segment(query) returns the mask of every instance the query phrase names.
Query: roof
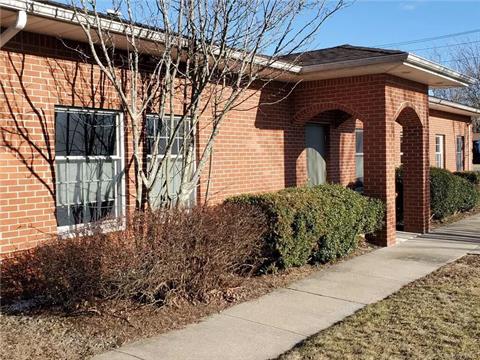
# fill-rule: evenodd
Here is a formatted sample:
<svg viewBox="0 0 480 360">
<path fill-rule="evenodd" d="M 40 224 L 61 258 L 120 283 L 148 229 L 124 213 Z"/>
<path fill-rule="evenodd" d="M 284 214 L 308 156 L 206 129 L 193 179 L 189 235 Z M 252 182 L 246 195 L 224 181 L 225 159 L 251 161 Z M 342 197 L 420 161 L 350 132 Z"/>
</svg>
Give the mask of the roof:
<svg viewBox="0 0 480 360">
<path fill-rule="evenodd" d="M 406 52 L 397 50 L 379 49 L 348 45 L 340 46 L 288 55 L 277 61 L 271 62 L 267 56 L 257 56 L 254 60 L 257 65 L 266 65 L 275 71 L 269 71 L 269 76 L 274 76 L 278 81 L 293 82 L 359 76 L 371 74 L 388 74 L 425 84 L 431 87 L 438 88 L 466 86 L 473 83 L 473 79 L 449 68 Z M 0 0 L 0 22 L 4 28 L 14 25 L 17 14 L 24 11 L 28 17 L 24 31 L 39 33 L 64 39 L 85 42 L 86 38 L 78 18 L 70 5 L 56 3 L 51 1 L 25 0 Z M 118 48 L 128 48 L 129 44 L 124 35 L 124 31 L 131 31 L 138 35 L 139 46 L 145 54 L 153 54 L 158 52 L 158 44 L 164 41 L 165 34 L 160 30 L 140 24 L 136 24 L 132 27 L 126 27 L 125 22 L 110 15 L 102 14 L 101 24 L 110 30 L 112 40 Z M 240 58 L 244 55 L 240 51 L 233 52 L 233 56 Z"/>
<path fill-rule="evenodd" d="M 409 55 L 405 51 L 355 46 L 349 44 L 345 44 L 339 46 L 291 54 L 282 58 L 284 61 L 296 61 L 297 64 L 301 66 L 306 66 L 338 62 L 382 57 L 394 55 Z"/>
<path fill-rule="evenodd" d="M 430 95 L 429 100 L 429 108 L 432 109 L 452 113 L 466 116 L 475 117 L 480 117 L 480 109 L 470 106 L 444 99 L 438 98 Z"/>
</svg>

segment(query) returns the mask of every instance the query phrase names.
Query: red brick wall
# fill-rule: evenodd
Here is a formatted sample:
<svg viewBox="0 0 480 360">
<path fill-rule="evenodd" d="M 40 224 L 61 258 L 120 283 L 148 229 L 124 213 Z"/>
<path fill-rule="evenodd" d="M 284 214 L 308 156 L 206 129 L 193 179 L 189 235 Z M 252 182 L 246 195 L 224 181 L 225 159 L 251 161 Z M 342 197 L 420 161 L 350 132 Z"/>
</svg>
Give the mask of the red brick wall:
<svg viewBox="0 0 480 360">
<path fill-rule="evenodd" d="M 300 155 L 304 149 L 304 128 L 293 124 L 291 120 L 293 116 L 291 100 L 287 99 L 275 105 L 260 105 L 282 98 L 289 91 L 285 84 L 275 84 L 269 88 L 260 92 L 254 89 L 247 91 L 248 100 L 235 110 L 229 113 L 221 128 L 215 144 L 212 160 L 211 178 L 208 193 L 210 203 L 218 202 L 229 196 L 243 193 L 273 191 L 292 186 L 304 184 L 306 180 L 306 165 Z M 204 176 L 199 188 L 199 201 L 204 202 L 207 189 L 207 184 Z M 209 133 L 209 128 L 200 128 L 200 148 L 203 148 Z M 204 174 L 209 172 L 208 166 Z"/>
<path fill-rule="evenodd" d="M 473 158 L 472 149 L 472 128 L 469 117 L 444 112 L 436 110 L 430 110 L 430 164 L 435 167 L 435 135 L 445 135 L 445 168 L 451 171 L 456 171 L 456 136 L 464 136 L 465 142 L 465 159 L 464 157 L 465 170 L 471 170 Z"/>
<path fill-rule="evenodd" d="M 248 90 L 248 99 L 243 105 L 230 113 L 221 127 L 212 157 L 211 169 L 207 166 L 205 173 L 211 172 L 211 181 L 207 184 L 205 175 L 201 180 L 197 194 L 198 201 L 204 203 L 208 189 L 209 202 L 218 202 L 228 196 L 248 192 L 274 191 L 285 187 L 304 184 L 307 178 L 304 133 L 304 124 L 309 121 L 330 123 L 330 147 L 328 171 L 329 180 L 347 185 L 355 178 L 355 127 L 364 127 L 365 187 L 367 194 L 383 199 L 387 205 L 386 226 L 378 241 L 384 244 L 393 244 L 395 240 L 395 194 L 394 171 L 398 155 L 398 127 L 396 120 L 409 124 L 421 130 L 422 137 L 409 143 L 413 150 L 426 154 L 413 162 L 415 169 L 420 170 L 414 180 L 410 197 L 415 199 L 412 222 L 415 226 L 425 228 L 428 208 L 425 196 L 429 185 L 424 180 L 428 170 L 428 100 L 426 86 L 386 75 L 385 74 L 300 83 L 289 98 L 274 105 L 261 104 L 281 99 L 290 90 L 285 84 L 274 84 L 264 91 Z M 53 169 L 54 141 L 54 105 L 83 106 L 116 110 L 120 107 L 115 94 L 96 67 L 76 60 L 76 54 L 68 51 L 53 38 L 23 33 L 0 51 L 0 81 L 1 87 L 0 120 L 6 136 L 0 144 L 0 254 L 32 247 L 56 231 Z M 200 149 L 204 145 L 208 136 L 208 119 L 203 119 L 205 126 L 200 127 L 198 134 Z M 126 154 L 127 164 L 131 164 L 131 151 L 127 145 Z M 130 205 L 134 199 L 131 190 L 127 200 Z M 131 180 L 133 175 L 131 166 L 127 171 Z M 127 180 L 127 192 L 133 184 Z"/>
<path fill-rule="evenodd" d="M 56 105 L 118 110 L 120 105 L 115 92 L 101 74 L 98 68 L 79 59 L 77 53 L 70 51 L 60 42 L 50 37 L 23 32 L 0 51 L 0 122 L 2 130 L 0 145 L 0 255 L 32 247 L 56 234 L 54 162 L 55 148 L 54 109 Z M 249 99 L 240 107 L 229 114 L 218 137 L 212 159 L 211 180 L 208 193 L 210 202 L 217 202 L 231 195 L 255 191 L 272 191 L 305 183 L 305 165 L 298 155 L 304 149 L 303 128 L 292 124 L 293 106 L 289 100 L 273 105 L 257 107 L 262 103 L 282 99 L 289 91 L 289 85 L 275 84 L 261 93 L 254 88 L 248 92 Z M 125 165 L 127 169 L 127 206 L 131 208 L 134 204 L 133 171 L 130 142 L 126 131 Z M 198 131 L 200 147 L 204 145 L 208 134 L 208 117 Z M 199 202 L 204 203 L 207 185 L 203 177 L 197 192 Z M 181 103 L 175 104 L 177 113 L 181 110 Z"/>
<path fill-rule="evenodd" d="M 63 44 L 52 38 L 30 33 L 22 32 L 8 43 L 0 52 L 0 249 L 0 255 L 32 247 L 56 234 L 54 168 L 55 148 L 54 109 L 56 105 L 97 108 L 115 110 L 120 108 L 115 92 L 105 80 L 96 67 L 79 61 L 77 53 L 67 50 Z M 126 140 L 126 157 L 130 157 L 131 151 Z M 125 165 L 127 173 L 133 170 L 127 161 Z M 127 192 L 131 184 L 127 179 L 126 184 Z M 127 198 L 127 203 L 132 204 L 131 198 Z"/>
</svg>

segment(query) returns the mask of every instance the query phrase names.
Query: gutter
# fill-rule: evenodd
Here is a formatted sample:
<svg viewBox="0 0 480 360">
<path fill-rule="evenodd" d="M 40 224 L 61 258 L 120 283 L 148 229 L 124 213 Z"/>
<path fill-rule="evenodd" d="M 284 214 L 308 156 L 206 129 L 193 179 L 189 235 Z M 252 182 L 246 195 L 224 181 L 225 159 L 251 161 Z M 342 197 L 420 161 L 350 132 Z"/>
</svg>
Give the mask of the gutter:
<svg viewBox="0 0 480 360">
<path fill-rule="evenodd" d="M 270 61 L 268 57 L 257 55 L 254 61 L 256 65 L 269 67 L 273 69 L 286 71 L 296 75 L 305 75 L 323 71 L 383 64 L 403 65 L 432 74 L 457 83 L 462 86 L 467 86 L 474 83 L 475 79 L 418 56 L 403 51 L 397 54 L 345 61 L 303 66 L 280 60 Z M 67 5 L 62 6 L 31 0 L 0 0 L 0 7 L 22 12 L 26 22 L 26 11 L 33 15 L 77 25 L 86 24 L 93 17 L 89 14 L 77 13 Z M 159 31 L 136 24 L 129 26 L 113 19 L 100 18 L 101 26 L 117 33 L 121 34 L 126 31 L 134 34 L 144 41 L 162 42 L 164 35 Z M 11 30 L 12 35 L 8 37 L 10 28 L 3 32 L 0 47 L 25 26 L 20 28 Z M 234 52 L 232 58 L 241 58 L 245 55 L 240 52 Z"/>
<path fill-rule="evenodd" d="M 21 10 L 17 12 L 17 15 L 15 23 L 15 24 L 9 27 L 4 31 L 0 34 L 0 48 L 1 48 L 12 38 L 18 33 L 25 28 L 27 21 L 27 13 L 23 10 Z"/>
<path fill-rule="evenodd" d="M 431 108 L 443 111 L 455 113 L 467 116 L 470 116 L 472 120 L 480 116 L 480 109 L 447 100 L 434 97 L 430 95 L 429 100 L 429 105 Z"/>
<path fill-rule="evenodd" d="M 418 56 L 413 54 L 409 53 L 407 58 L 404 64 L 408 65 L 432 72 L 443 77 L 453 79 L 459 82 L 464 84 L 466 86 L 474 84 L 476 80 L 469 76 L 465 75 L 453 70 L 439 64 Z"/>
<path fill-rule="evenodd" d="M 95 17 L 89 14 L 86 14 L 81 11 L 76 12 L 73 7 L 57 5 L 35 1 L 15 0 L 0 0 L 0 6 L 13 10 L 17 10 L 23 12 L 27 11 L 33 15 L 80 26 L 82 24 L 95 23 Z M 132 33 L 140 39 L 149 42 L 160 42 L 164 41 L 164 34 L 160 31 L 155 30 L 135 24 L 131 26 L 120 21 L 103 17 L 99 13 L 101 26 L 109 31 L 121 34 L 128 32 Z M 254 61 L 255 64 L 293 73 L 298 73 L 302 70 L 300 66 L 279 60 L 272 61 L 267 57 L 257 55 Z M 241 59 L 246 55 L 240 52 L 232 52 L 232 59 Z"/>
</svg>

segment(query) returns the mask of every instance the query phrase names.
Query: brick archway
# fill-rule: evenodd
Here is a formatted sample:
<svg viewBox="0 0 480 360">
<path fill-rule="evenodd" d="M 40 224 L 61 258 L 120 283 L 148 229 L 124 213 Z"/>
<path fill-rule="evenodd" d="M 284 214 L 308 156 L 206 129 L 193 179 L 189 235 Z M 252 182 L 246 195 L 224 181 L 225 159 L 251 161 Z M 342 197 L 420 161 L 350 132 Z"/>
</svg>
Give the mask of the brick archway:
<svg viewBox="0 0 480 360">
<path fill-rule="evenodd" d="M 333 102 L 318 102 L 305 107 L 298 111 L 294 116 L 293 122 L 295 126 L 302 127 L 308 124 L 319 124 L 327 127 L 327 156 L 326 160 L 327 178 L 327 182 L 340 184 L 344 186 L 355 187 L 360 187 L 363 176 L 361 174 L 357 176 L 356 154 L 355 147 L 357 128 L 363 129 L 363 122 L 360 115 L 349 107 L 339 103 Z"/>
<path fill-rule="evenodd" d="M 364 119 L 359 113 L 344 105 L 339 103 L 331 102 L 318 102 L 309 105 L 297 111 L 293 117 L 293 124 L 304 124 L 309 121 L 317 115 L 329 111 L 339 111 L 343 112 L 347 114 L 351 117 L 358 119 Z"/>
<path fill-rule="evenodd" d="M 395 121 L 403 127 L 403 140 L 402 147 L 403 155 L 402 159 L 403 163 L 403 196 L 404 230 L 409 232 L 424 233 L 429 230 L 429 220 L 430 216 L 429 205 L 430 200 L 428 150 L 428 128 L 422 123 L 421 118 L 414 106 L 410 103 L 403 103 L 396 112 Z"/>
<path fill-rule="evenodd" d="M 368 196 L 380 199 L 384 202 L 386 210 L 384 227 L 370 240 L 384 246 L 396 244 L 395 177 L 395 122 L 397 118 L 401 121 L 420 129 L 421 136 L 412 139 L 412 149 L 416 146 L 421 154 L 422 169 L 414 183 L 421 184 L 421 198 L 412 214 L 419 212 L 415 216 L 415 227 L 422 232 L 428 230 L 428 200 L 425 195 L 428 184 L 428 160 L 426 156 L 428 149 L 428 86 L 423 84 L 385 74 L 377 74 L 354 77 L 307 81 L 298 85 L 293 93 L 293 102 L 292 121 L 293 125 L 304 123 L 319 113 L 332 110 L 340 110 L 355 117 L 363 122 L 363 151 L 364 193 Z M 303 158 L 299 157 L 297 163 L 297 173 L 302 173 Z M 409 201 L 412 210 L 415 204 Z"/>
</svg>

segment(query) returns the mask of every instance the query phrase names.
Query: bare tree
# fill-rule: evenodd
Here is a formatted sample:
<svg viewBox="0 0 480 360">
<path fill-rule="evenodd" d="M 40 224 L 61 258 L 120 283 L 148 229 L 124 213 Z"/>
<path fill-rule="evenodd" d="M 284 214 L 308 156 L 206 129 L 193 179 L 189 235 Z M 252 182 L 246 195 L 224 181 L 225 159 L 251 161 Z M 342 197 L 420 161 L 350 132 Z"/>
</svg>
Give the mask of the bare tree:
<svg viewBox="0 0 480 360">
<path fill-rule="evenodd" d="M 434 89 L 434 95 L 443 98 L 461 103 L 475 107 L 480 108 L 480 43 L 471 41 L 465 44 L 459 45 L 449 54 L 451 63 L 450 66 L 463 73 L 475 79 L 475 83 L 467 87 L 462 88 L 440 89 Z M 480 132 L 480 118 L 477 118 L 474 122 L 474 131 Z M 443 60 L 439 56 L 440 61 Z"/>
<path fill-rule="evenodd" d="M 96 0 L 75 0 L 73 4 L 76 17 L 84 30 L 94 62 L 114 87 L 127 114 L 134 158 L 137 208 L 141 208 L 145 202 L 151 206 L 177 206 L 188 202 L 195 190 L 203 171 L 207 166 L 222 123 L 230 111 L 239 108 L 252 94 L 293 69 L 295 61 L 283 62 L 284 56 L 296 53 L 310 43 L 326 19 L 345 6 L 345 0 L 154 0 L 147 2 L 128 0 L 112 0 L 110 16 L 102 15 Z M 195 144 L 196 130 L 200 127 L 209 134 L 201 147 Z M 180 155 L 174 160 L 172 154 Z"/>
</svg>

